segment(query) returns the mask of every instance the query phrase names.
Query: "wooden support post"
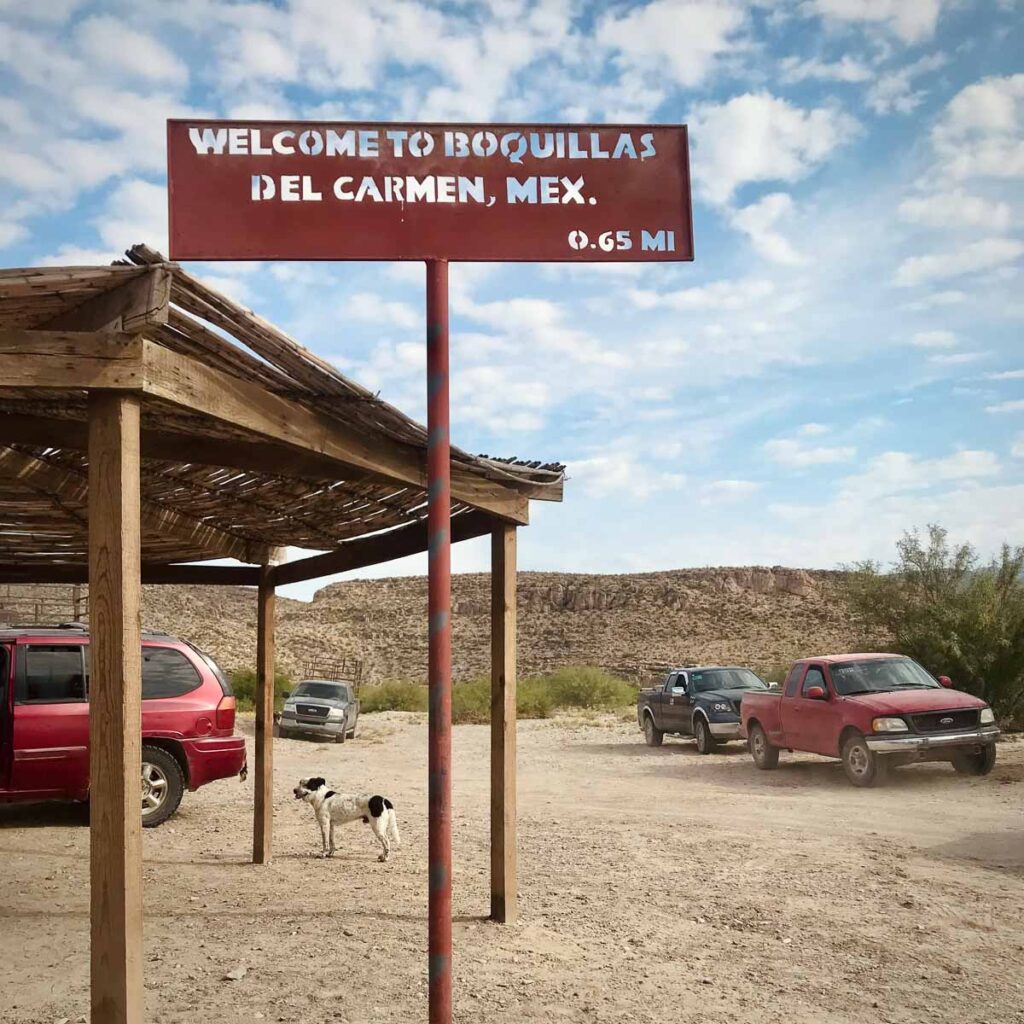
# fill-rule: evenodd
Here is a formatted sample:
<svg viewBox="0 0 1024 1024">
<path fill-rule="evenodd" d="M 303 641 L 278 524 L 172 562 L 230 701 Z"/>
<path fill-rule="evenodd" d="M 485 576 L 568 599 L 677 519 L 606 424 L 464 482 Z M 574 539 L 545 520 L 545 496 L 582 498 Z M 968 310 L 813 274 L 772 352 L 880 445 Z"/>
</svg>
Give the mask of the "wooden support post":
<svg viewBox="0 0 1024 1024">
<path fill-rule="evenodd" d="M 509 525 L 498 525 L 492 533 L 491 738 L 491 919 L 503 923 L 513 923 L 517 916 L 516 777 L 516 731 L 517 727 L 516 674 L 516 527 Z"/>
<path fill-rule="evenodd" d="M 91 1020 L 105 1024 L 140 1024 L 143 1018 L 141 805 L 140 798 L 141 730 L 140 546 L 140 409 L 138 397 L 92 391 L 89 396 L 89 459 L 88 506 L 91 649 L 90 716 L 90 822 Z"/>
<path fill-rule="evenodd" d="M 268 864 L 272 856 L 273 794 L 273 733 L 275 654 L 275 592 L 272 566 L 263 566 L 260 570 L 257 621 L 257 677 L 258 689 L 256 707 L 255 752 L 255 778 L 253 845 L 253 863 Z"/>
</svg>

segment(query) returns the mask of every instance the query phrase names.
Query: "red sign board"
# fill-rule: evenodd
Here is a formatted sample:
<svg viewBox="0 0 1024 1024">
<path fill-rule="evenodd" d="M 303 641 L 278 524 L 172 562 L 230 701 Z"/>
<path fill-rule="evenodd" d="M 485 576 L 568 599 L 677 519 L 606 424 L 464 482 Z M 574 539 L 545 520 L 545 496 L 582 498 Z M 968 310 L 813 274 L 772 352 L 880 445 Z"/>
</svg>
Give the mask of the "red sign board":
<svg viewBox="0 0 1024 1024">
<path fill-rule="evenodd" d="M 693 259 L 687 132 L 684 126 L 498 125 L 169 120 L 168 125 L 170 249 L 171 259 L 283 260 L 642 261 L 680 261 Z"/>
</svg>

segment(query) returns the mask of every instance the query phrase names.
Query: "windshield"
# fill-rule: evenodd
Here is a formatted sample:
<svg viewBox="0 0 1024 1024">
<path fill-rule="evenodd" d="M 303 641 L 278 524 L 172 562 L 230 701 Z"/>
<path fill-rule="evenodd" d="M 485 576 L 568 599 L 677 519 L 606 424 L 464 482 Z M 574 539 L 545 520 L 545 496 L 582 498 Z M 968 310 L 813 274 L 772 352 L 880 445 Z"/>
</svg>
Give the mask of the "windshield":
<svg viewBox="0 0 1024 1024">
<path fill-rule="evenodd" d="M 335 700 L 348 700 L 348 688 L 343 685 L 323 682 L 301 682 L 293 692 L 291 696 Z"/>
<path fill-rule="evenodd" d="M 831 668 L 832 678 L 837 694 L 844 696 L 866 693 L 912 688 L 941 688 L 939 683 L 922 667 L 910 659 L 887 659 L 833 664 Z"/>
<path fill-rule="evenodd" d="M 753 690 L 767 689 L 767 685 L 754 673 L 748 669 L 736 668 L 725 668 L 689 673 L 694 692 L 702 692 L 721 689 L 734 689 Z"/>
</svg>

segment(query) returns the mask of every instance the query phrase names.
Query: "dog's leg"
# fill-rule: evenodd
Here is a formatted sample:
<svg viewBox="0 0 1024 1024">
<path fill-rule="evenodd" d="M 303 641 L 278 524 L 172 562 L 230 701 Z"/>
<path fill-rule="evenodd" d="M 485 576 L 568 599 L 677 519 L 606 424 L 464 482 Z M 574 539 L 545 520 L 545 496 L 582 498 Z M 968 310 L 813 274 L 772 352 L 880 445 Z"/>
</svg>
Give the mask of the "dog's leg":
<svg viewBox="0 0 1024 1024">
<path fill-rule="evenodd" d="M 321 855 L 324 859 L 329 856 L 328 849 L 327 820 L 328 816 L 323 814 L 318 814 L 317 818 L 321 833 L 322 841 L 322 851 Z"/>
<path fill-rule="evenodd" d="M 383 852 L 378 858 L 378 862 L 386 862 L 390 854 L 390 843 L 387 831 L 387 827 L 384 814 L 378 818 L 371 817 L 370 822 L 371 828 L 374 834 L 382 845 Z"/>
<path fill-rule="evenodd" d="M 335 823 L 332 817 L 329 821 L 329 845 L 328 856 L 333 856 L 336 851 L 334 833 Z"/>
</svg>

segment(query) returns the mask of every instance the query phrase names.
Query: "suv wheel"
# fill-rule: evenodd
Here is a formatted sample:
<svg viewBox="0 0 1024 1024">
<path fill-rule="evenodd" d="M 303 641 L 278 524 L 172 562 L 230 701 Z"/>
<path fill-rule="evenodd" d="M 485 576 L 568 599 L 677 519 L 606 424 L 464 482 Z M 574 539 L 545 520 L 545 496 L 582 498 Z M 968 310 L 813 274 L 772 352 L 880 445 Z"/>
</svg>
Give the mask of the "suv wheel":
<svg viewBox="0 0 1024 1024">
<path fill-rule="evenodd" d="M 160 747 L 144 745 L 142 749 L 141 781 L 142 801 L 142 825 L 146 828 L 156 827 L 172 816 L 180 804 L 184 791 L 184 780 L 180 766 L 172 754 Z"/>
<path fill-rule="evenodd" d="M 779 760 L 779 748 L 772 746 L 768 741 L 767 735 L 761 725 L 755 723 L 751 728 L 748 740 L 748 747 L 756 767 L 762 770 L 771 770 L 777 768 Z"/>
<path fill-rule="evenodd" d="M 646 742 L 648 746 L 658 746 L 662 745 L 664 735 L 663 731 L 657 728 L 654 723 L 652 716 L 649 714 L 645 716 L 644 725 L 644 733 Z"/>
<path fill-rule="evenodd" d="M 996 762 L 996 747 L 994 743 L 985 744 L 979 751 L 958 751 L 953 755 L 952 764 L 957 773 L 972 776 L 983 776 L 990 773 Z"/>
<path fill-rule="evenodd" d="M 714 752 L 717 746 L 717 742 L 711 732 L 708 724 L 702 716 L 695 720 L 694 732 L 698 752 L 703 755 L 709 754 Z"/>
<path fill-rule="evenodd" d="M 845 772 L 849 781 L 854 785 L 860 787 L 869 787 L 883 783 L 887 777 L 889 765 L 885 758 L 871 751 L 862 735 L 858 733 L 849 737 L 843 744 L 841 755 Z"/>
</svg>

